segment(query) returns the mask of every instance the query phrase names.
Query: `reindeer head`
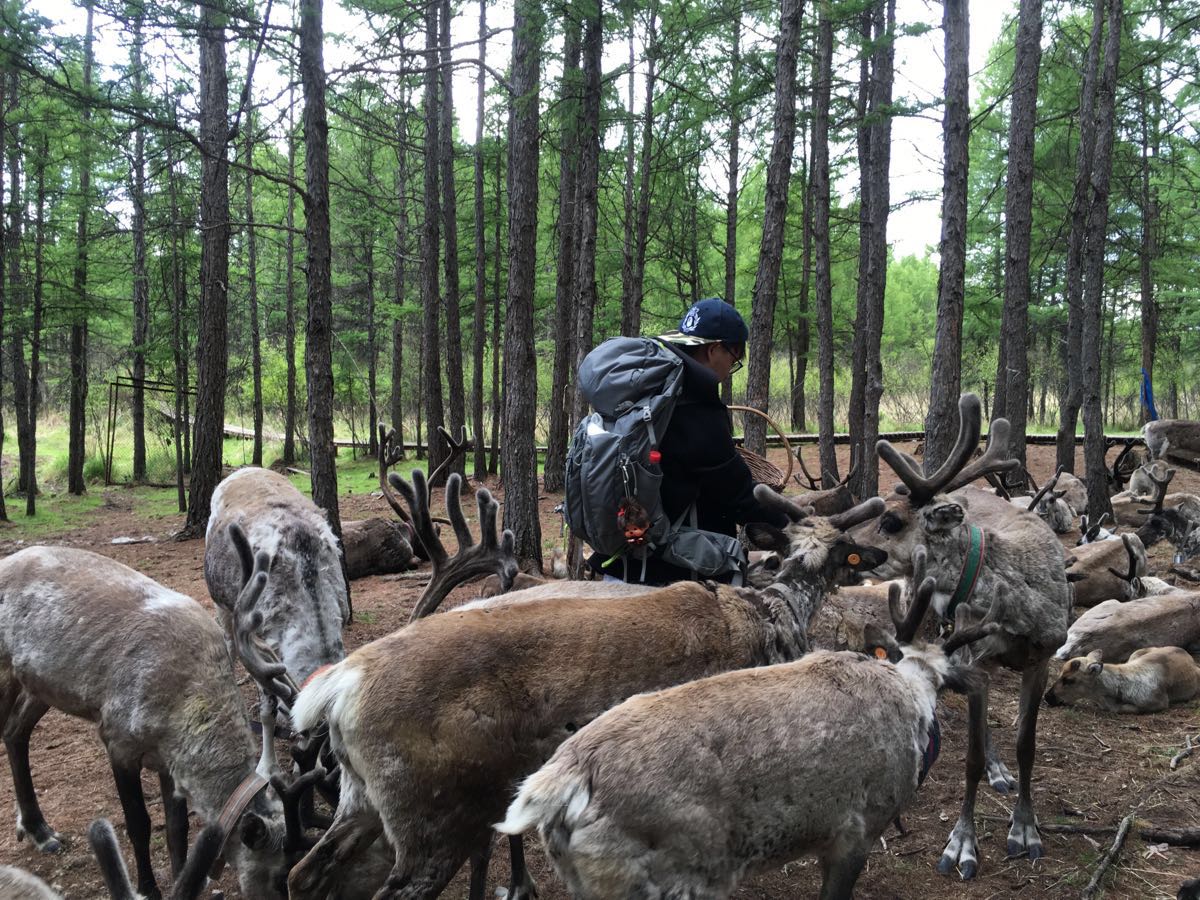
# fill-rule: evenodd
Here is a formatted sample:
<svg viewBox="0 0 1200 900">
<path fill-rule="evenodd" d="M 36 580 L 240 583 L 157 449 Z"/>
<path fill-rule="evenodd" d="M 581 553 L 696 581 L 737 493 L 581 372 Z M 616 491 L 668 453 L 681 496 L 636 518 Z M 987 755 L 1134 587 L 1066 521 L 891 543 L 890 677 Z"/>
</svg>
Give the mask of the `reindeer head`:
<svg viewBox="0 0 1200 900">
<path fill-rule="evenodd" d="M 773 551 L 775 555 L 757 564 L 748 580 L 754 586 L 762 587 L 774 582 L 803 580 L 820 582 L 824 587 L 857 582 L 861 573 L 882 565 L 887 559 L 887 552 L 858 544 L 847 533 L 850 528 L 878 515 L 883 507 L 883 501 L 875 497 L 844 512 L 826 517 L 811 516 L 808 511 L 762 484 L 755 489 L 755 498 L 765 505 L 776 507 L 786 513 L 791 521 L 782 529 L 763 523 L 752 523 L 746 526 L 747 538 L 760 549 Z"/>
<path fill-rule="evenodd" d="M 1101 650 L 1096 650 L 1084 657 L 1076 657 L 1064 663 L 1058 679 L 1045 695 L 1045 700 L 1049 706 L 1070 705 L 1095 698 L 1101 692 L 1098 685 L 1104 666 Z"/>
<path fill-rule="evenodd" d="M 923 476 L 920 463 L 885 440 L 878 441 L 877 451 L 903 482 L 886 500 L 884 510 L 877 522 L 869 522 L 857 529 L 852 537 L 859 543 L 885 551 L 888 561 L 875 569 L 876 574 L 886 578 L 902 577 L 910 571 L 916 547 L 956 529 L 966 518 L 966 499 L 947 496 L 952 492 L 989 473 L 1006 472 L 1018 466 L 1018 462 L 1006 458 L 1009 430 L 1007 419 L 996 419 L 992 423 L 985 452 L 975 460 L 970 459 L 979 444 L 982 412 L 979 398 L 973 394 L 963 394 L 959 402 L 960 425 L 958 437 L 949 457 L 933 475 Z"/>
</svg>

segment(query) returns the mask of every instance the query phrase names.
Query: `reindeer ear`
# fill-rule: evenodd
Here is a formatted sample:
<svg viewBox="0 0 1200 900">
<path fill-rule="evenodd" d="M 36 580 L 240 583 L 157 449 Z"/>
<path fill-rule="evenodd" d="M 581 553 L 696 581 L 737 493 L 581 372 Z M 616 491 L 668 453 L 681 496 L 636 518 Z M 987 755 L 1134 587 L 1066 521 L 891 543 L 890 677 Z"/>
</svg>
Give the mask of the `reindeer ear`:
<svg viewBox="0 0 1200 900">
<path fill-rule="evenodd" d="M 965 511 L 963 505 L 953 501 L 945 501 L 943 502 L 935 503 L 922 509 L 921 514 L 925 526 L 928 530 L 937 531 L 946 531 L 961 525 L 965 517 Z"/>
<path fill-rule="evenodd" d="M 873 623 L 868 623 L 863 626 L 863 652 L 868 656 L 877 659 L 897 663 L 902 659 L 903 655 L 895 638 Z"/>
<path fill-rule="evenodd" d="M 745 527 L 747 537 L 756 548 L 763 550 L 770 550 L 785 555 L 790 548 L 790 542 L 786 534 L 781 530 L 767 523 L 748 523 Z"/>
</svg>

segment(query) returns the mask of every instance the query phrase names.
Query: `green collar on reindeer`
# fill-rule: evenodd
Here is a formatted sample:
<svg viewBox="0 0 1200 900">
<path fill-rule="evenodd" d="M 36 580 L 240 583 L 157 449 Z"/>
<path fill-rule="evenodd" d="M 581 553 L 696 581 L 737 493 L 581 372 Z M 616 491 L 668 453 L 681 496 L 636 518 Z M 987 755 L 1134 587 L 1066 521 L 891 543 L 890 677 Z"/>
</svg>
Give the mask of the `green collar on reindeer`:
<svg viewBox="0 0 1200 900">
<path fill-rule="evenodd" d="M 974 525 L 965 525 L 968 531 L 969 543 L 957 583 L 943 617 L 953 623 L 956 609 L 960 604 L 969 600 L 973 593 L 986 556 L 986 539 L 983 529 Z"/>
</svg>

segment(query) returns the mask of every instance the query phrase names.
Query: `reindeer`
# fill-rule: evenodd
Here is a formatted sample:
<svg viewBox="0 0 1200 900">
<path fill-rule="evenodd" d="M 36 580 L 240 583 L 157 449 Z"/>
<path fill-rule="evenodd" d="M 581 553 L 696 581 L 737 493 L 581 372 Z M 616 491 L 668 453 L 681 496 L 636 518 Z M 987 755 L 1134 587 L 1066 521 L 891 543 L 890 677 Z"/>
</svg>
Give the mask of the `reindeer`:
<svg viewBox="0 0 1200 900">
<path fill-rule="evenodd" d="M 167 823 L 166 840 L 174 871 L 181 871 L 186 853 L 186 801 L 208 822 L 225 818 L 232 836 L 224 852 L 237 871 L 245 897 L 283 897 L 280 880 L 287 867 L 281 848 L 284 825 L 279 800 L 254 788 L 266 784 L 255 772 L 254 744 L 221 629 L 198 603 L 111 559 L 82 549 L 29 547 L 0 561 L 0 719 L 14 780 L 18 839 L 28 835 L 43 852 L 59 851 L 62 839 L 44 819 L 34 790 L 29 763 L 29 739 L 34 728 L 50 706 L 97 724 L 110 760 L 134 852 L 140 893 L 159 898 L 150 859 L 150 821 L 145 807 L 140 774 L 143 766 L 158 771 Z M 270 559 L 263 553 L 237 600 L 250 606 L 265 588 Z"/>
<path fill-rule="evenodd" d="M 1065 663 L 1056 682 L 1046 694 L 1046 702 L 1052 706 L 1091 702 L 1110 712 L 1143 714 L 1165 710 L 1172 704 L 1189 701 L 1200 694 L 1200 668 L 1185 650 L 1173 646 L 1143 648 L 1134 652 L 1124 664 L 1104 664 L 1102 650 L 1094 650 L 1085 657 L 1077 657 Z"/>
<path fill-rule="evenodd" d="M 816 515 L 828 516 L 843 512 L 856 504 L 848 485 L 857 473 L 857 468 L 852 468 L 845 478 L 829 488 L 822 488 L 823 477 L 815 478 L 807 468 L 803 455 L 802 445 L 797 445 L 795 455 L 800 465 L 805 481 L 801 480 L 799 472 L 792 477 L 806 491 L 792 497 L 792 502 L 803 508 L 811 507 Z"/>
<path fill-rule="evenodd" d="M 1136 534 L 1124 533 L 1116 540 L 1095 542 L 1075 547 L 1067 559 L 1067 579 L 1074 584 L 1074 606 L 1079 607 L 1090 607 L 1109 599 L 1128 601 L 1147 594 L 1141 580 L 1147 570 L 1145 546 Z M 1117 566 L 1125 564 L 1125 571 L 1118 570 Z"/>
<path fill-rule="evenodd" d="M 1100 649 L 1105 658 L 1117 662 L 1124 661 L 1135 651 L 1144 647 L 1175 646 L 1200 654 L 1200 590 L 1176 590 L 1147 597 L 1132 603 L 1108 600 L 1086 611 L 1071 625 L 1065 643 L 1055 652 L 1055 658 L 1065 660 Z"/>
<path fill-rule="evenodd" d="M 1060 466 L 1053 478 L 1049 481 L 1031 497 L 1020 497 L 1010 498 L 1010 502 L 1019 509 L 1034 512 L 1049 525 L 1056 534 L 1064 534 L 1072 530 L 1074 526 L 1075 513 L 1065 499 L 1066 490 L 1060 491 L 1053 490 L 1064 472 Z"/>
<path fill-rule="evenodd" d="M 724 673 L 624 701 L 570 737 L 538 772 L 526 779 L 498 830 L 513 835 L 536 825 L 556 870 L 579 900 L 637 896 L 729 898 L 744 876 L 812 852 L 819 856 L 824 877 L 820 898 L 849 898 L 873 845 L 912 799 L 937 753 L 936 697 L 939 689 L 978 690 L 978 676 L 949 658 L 956 649 L 985 634 L 964 627 L 942 647 L 911 644 L 936 587 L 931 578 L 921 584 L 906 616 L 899 609 L 900 586 L 892 584 L 888 598 L 897 637 L 872 630 L 871 640 L 883 659 L 847 652 L 816 651 L 795 662 Z M 846 747 L 871 748 L 866 755 L 846 757 Z"/>
<path fill-rule="evenodd" d="M 599 603 L 568 596 L 431 615 L 356 651 L 343 662 L 315 675 L 293 706 L 295 726 L 308 729 L 327 721 L 333 750 L 343 769 L 342 795 L 333 825 L 289 876 L 292 900 L 322 898 L 342 863 L 382 830 L 396 853 L 395 868 L 376 898 L 436 896 L 468 856 L 483 854 L 490 842 L 490 826 L 505 810 L 512 781 L 536 769 L 568 735 L 631 694 L 730 669 L 795 659 L 808 650 L 807 626 L 832 584 L 883 561 L 883 553 L 857 546 L 844 531 L 881 511 L 877 498 L 832 518 L 811 518 L 767 488 L 760 489 L 760 502 L 780 504 L 793 521 L 785 531 L 757 525 L 748 529 L 757 541 L 785 554 L 774 583 L 763 591 L 687 581 L 637 596 L 608 599 Z"/>
<path fill-rule="evenodd" d="M 932 607 L 942 619 L 955 619 L 957 607 L 966 606 L 968 621 L 980 622 L 994 603 L 1003 602 L 1006 610 L 998 631 L 976 644 L 970 652 L 977 663 L 987 668 L 1000 664 L 1022 672 L 1018 741 L 1019 790 L 1008 838 L 1008 855 L 1043 856 L 1032 803 L 1031 780 L 1035 751 L 1037 713 L 1046 682 L 1046 662 L 1067 635 L 1070 600 L 1061 544 L 1042 519 L 1016 509 L 995 495 L 965 486 L 985 473 L 1011 470 L 1017 462 L 1005 458 L 1009 429 L 1007 419 L 993 420 L 984 455 L 967 464 L 980 439 L 981 405 L 978 396 L 964 393 L 959 402 L 960 426 L 956 444 L 944 464 L 930 476 L 924 476 L 915 460 L 881 439 L 877 451 L 904 483 L 888 499 L 879 523 L 859 527 L 854 537 L 862 543 L 886 551 L 889 559 L 874 572 L 885 579 L 910 573 L 915 546 L 928 546 L 930 573 L 937 585 Z M 977 784 L 986 767 L 991 785 L 1005 794 L 1015 785 L 1007 769 L 999 759 L 987 736 L 987 689 L 982 690 L 969 704 L 970 750 L 967 757 L 966 792 L 963 805 L 937 869 L 945 875 L 958 867 L 964 879 L 974 877 L 978 864 L 974 811 Z"/>
<path fill-rule="evenodd" d="M 1152 459 L 1163 459 L 1169 455 L 1193 462 L 1200 460 L 1200 422 L 1190 420 L 1172 419 L 1160 419 L 1144 424 L 1143 429 L 1143 438 Z"/>
</svg>

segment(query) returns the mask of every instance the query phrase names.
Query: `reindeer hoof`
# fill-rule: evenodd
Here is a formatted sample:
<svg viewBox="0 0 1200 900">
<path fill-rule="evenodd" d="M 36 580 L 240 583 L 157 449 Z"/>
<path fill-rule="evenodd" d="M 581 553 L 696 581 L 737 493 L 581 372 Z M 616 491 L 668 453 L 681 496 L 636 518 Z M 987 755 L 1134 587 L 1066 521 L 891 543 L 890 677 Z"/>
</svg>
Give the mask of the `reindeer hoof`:
<svg viewBox="0 0 1200 900">
<path fill-rule="evenodd" d="M 990 786 L 997 792 L 1003 795 L 1009 795 L 1017 790 L 1018 784 L 1004 763 L 997 759 L 988 761 L 987 766 L 987 775 Z"/>
<path fill-rule="evenodd" d="M 937 871 L 944 875 L 950 875 L 957 869 L 963 881 L 973 879 L 978 872 L 978 856 L 976 839 L 973 826 L 969 824 L 965 825 L 960 821 L 953 830 L 937 866 Z"/>
<path fill-rule="evenodd" d="M 32 830 L 28 830 L 18 817 L 16 828 L 16 839 L 22 842 L 27 836 L 42 853 L 56 854 L 62 852 L 64 848 L 62 836 L 44 822 Z"/>
<path fill-rule="evenodd" d="M 1043 857 L 1044 851 L 1036 825 L 1025 825 L 1014 822 L 1010 830 L 1007 841 L 1007 855 L 1010 859 L 1023 856 L 1027 856 L 1031 861 L 1035 861 Z"/>
</svg>

